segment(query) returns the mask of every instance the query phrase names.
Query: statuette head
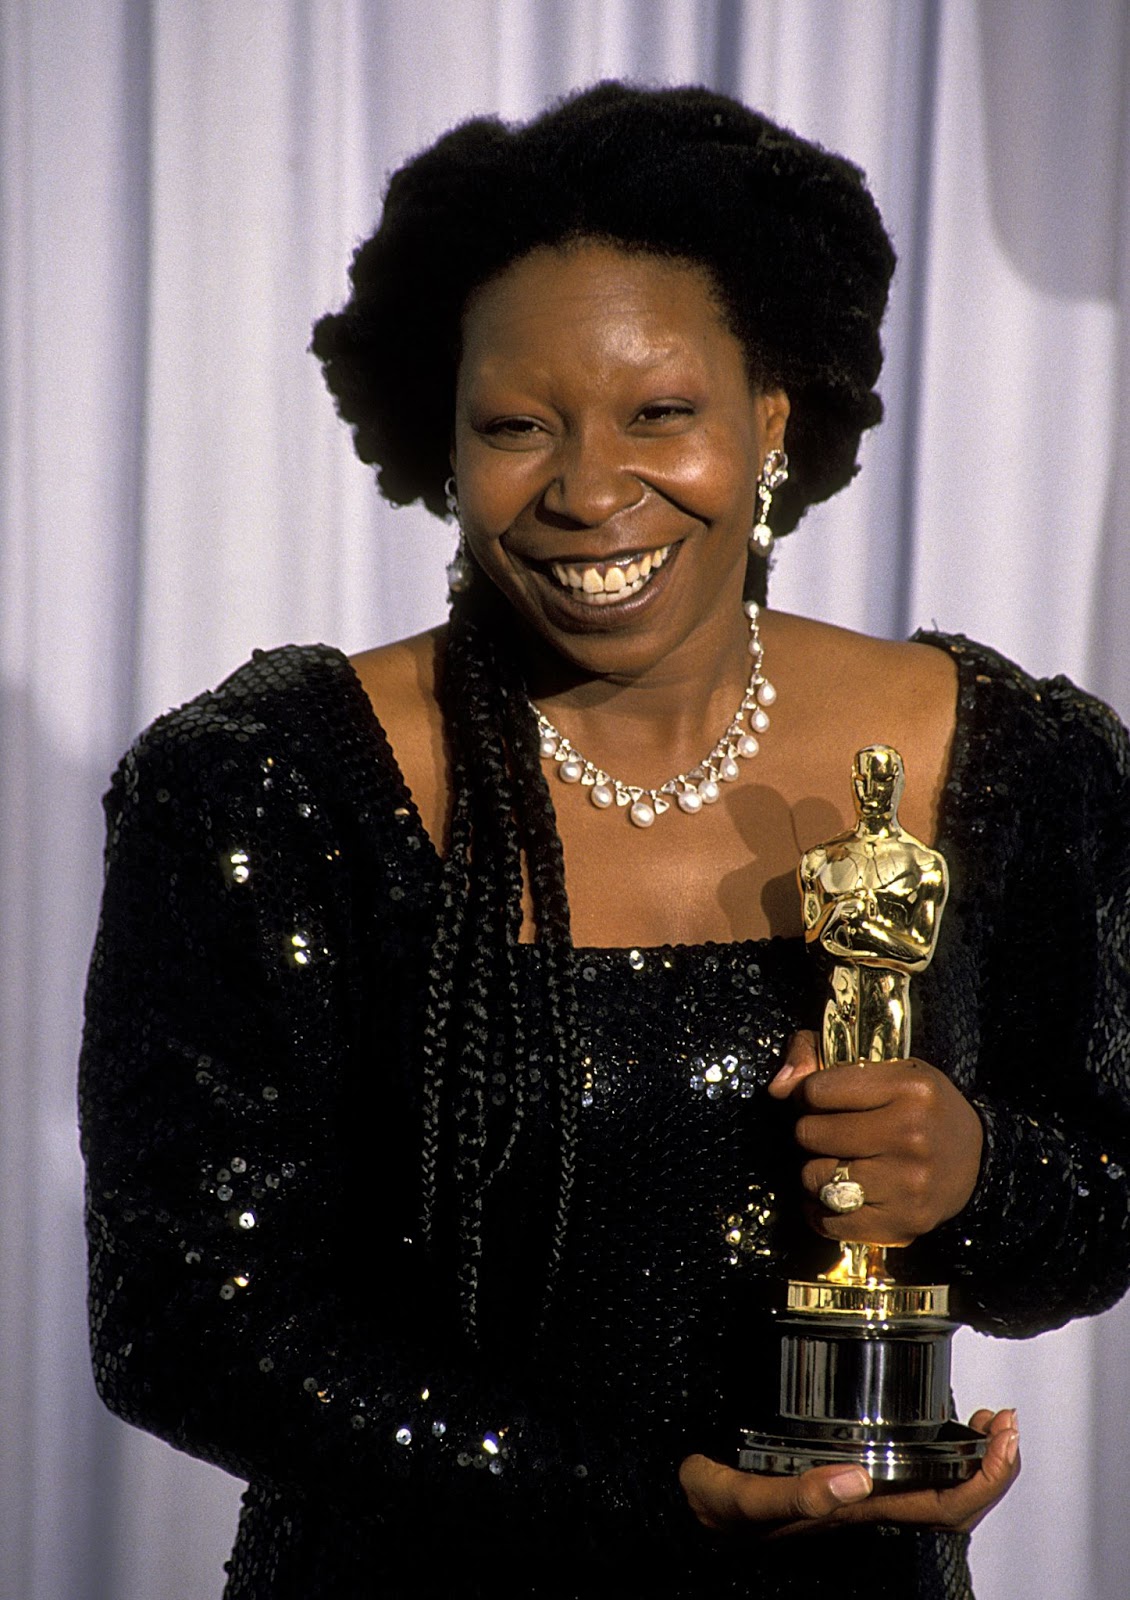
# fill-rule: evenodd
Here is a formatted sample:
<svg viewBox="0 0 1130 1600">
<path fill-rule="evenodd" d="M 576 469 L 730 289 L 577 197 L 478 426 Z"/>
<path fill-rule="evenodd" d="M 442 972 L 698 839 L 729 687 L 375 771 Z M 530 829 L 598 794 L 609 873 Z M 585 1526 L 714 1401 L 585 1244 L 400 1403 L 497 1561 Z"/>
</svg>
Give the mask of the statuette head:
<svg viewBox="0 0 1130 1600">
<path fill-rule="evenodd" d="M 860 750 L 855 757 L 852 776 L 853 789 L 859 814 L 866 817 L 895 817 L 902 797 L 904 782 L 904 770 L 901 756 L 894 748 L 883 745 L 876 745 Z"/>
</svg>

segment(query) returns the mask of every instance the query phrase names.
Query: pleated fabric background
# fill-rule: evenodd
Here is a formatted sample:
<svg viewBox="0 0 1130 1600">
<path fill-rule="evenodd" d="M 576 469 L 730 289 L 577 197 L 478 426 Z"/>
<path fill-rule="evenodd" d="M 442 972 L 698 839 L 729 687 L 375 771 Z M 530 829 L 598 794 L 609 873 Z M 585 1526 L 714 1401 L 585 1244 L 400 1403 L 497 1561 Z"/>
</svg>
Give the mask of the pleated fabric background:
<svg viewBox="0 0 1130 1600">
<path fill-rule="evenodd" d="M 780 557 L 773 603 L 887 635 L 934 623 L 987 640 L 1038 672 L 1064 670 L 1130 715 L 1130 12 L 1118 0 L 463 0 L 3 0 L 0 4 L 0 1049 L 0 1595 L 5 1600 L 214 1600 L 240 1486 L 103 1414 L 88 1375 L 73 1073 L 100 880 L 100 795 L 119 752 L 152 716 L 218 680 L 258 645 L 323 638 L 352 651 L 438 621 L 451 534 L 423 512 L 384 507 L 336 421 L 306 347 L 312 319 L 344 296 L 347 256 L 375 220 L 388 170 L 457 119 L 482 111 L 523 118 L 566 89 L 608 76 L 722 87 L 857 161 L 867 170 L 902 257 L 887 333 L 886 424 L 867 444 L 858 483 L 808 519 Z M 1130 1556 L 1124 1465 L 1130 1450 L 1130 1315 L 1127 1308 L 1022 1345 L 958 1336 L 958 1403 L 1020 1406 L 1027 1463 L 1018 1487 L 975 1536 L 975 1566 L 981 1600 L 1112 1600 L 1125 1595 Z"/>
</svg>

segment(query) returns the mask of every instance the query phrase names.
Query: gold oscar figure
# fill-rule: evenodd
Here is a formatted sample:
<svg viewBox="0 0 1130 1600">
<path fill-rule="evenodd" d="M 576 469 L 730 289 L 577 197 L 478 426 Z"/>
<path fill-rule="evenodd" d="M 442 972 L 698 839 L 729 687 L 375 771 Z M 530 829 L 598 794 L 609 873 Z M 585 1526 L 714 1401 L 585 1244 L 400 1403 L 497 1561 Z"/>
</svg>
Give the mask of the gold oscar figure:
<svg viewBox="0 0 1130 1600">
<path fill-rule="evenodd" d="M 839 1261 L 815 1280 L 790 1280 L 782 1333 L 780 1413 L 772 1432 L 745 1431 L 739 1465 L 751 1471 L 796 1473 L 818 1464 L 848 1461 L 867 1467 L 879 1488 L 958 1482 L 974 1473 L 986 1440 L 954 1421 L 949 1387 L 950 1343 L 956 1325 L 948 1320 L 948 1286 L 898 1284 L 890 1268 L 887 1247 L 867 1241 L 844 1242 Z M 875 745 L 858 752 L 851 772 L 857 818 L 854 828 L 804 853 L 798 871 L 805 935 L 828 966 L 828 991 L 821 1028 L 820 1067 L 908 1059 L 911 1046 L 910 978 L 926 968 L 934 954 L 949 887 L 945 858 L 902 828 L 897 817 L 904 781 L 902 757 L 889 746 Z M 864 1191 L 841 1162 L 820 1197 L 829 1210 L 847 1215 L 864 1205 Z"/>
</svg>

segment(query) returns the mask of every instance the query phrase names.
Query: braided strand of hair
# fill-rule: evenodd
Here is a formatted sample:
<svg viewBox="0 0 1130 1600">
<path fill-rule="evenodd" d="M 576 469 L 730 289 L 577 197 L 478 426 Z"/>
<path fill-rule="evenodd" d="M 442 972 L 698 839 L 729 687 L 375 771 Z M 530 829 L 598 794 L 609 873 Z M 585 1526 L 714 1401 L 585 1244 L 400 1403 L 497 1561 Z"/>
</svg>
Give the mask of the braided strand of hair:
<svg viewBox="0 0 1130 1600">
<path fill-rule="evenodd" d="M 550 1243 L 543 1316 L 547 1314 L 563 1259 L 576 1170 L 581 1090 L 577 1063 L 579 1051 L 577 1005 L 572 966 L 572 939 L 562 851 L 553 804 L 540 759 L 536 722 L 524 692 L 509 699 L 508 735 L 514 766 L 520 816 L 525 819 L 530 841 L 528 850 L 531 896 L 543 956 L 542 967 L 558 1118 L 558 1186 Z"/>
<path fill-rule="evenodd" d="M 451 1173 L 454 1214 L 455 1272 L 462 1322 L 469 1340 L 478 1343 L 484 1196 L 515 1148 L 526 1113 L 528 1052 L 517 959 L 522 920 L 523 856 L 525 852 L 541 959 L 538 964 L 550 1052 L 558 1141 L 558 1178 L 549 1227 L 543 1320 L 562 1260 L 574 1180 L 580 1100 L 576 1069 L 577 1022 L 563 859 L 552 805 L 537 752 L 536 727 L 519 673 L 472 598 L 467 595 L 454 604 L 440 688 L 455 796 L 430 965 L 422 1037 L 422 1187 L 425 1240 L 435 1249 L 445 1169 Z M 511 1123 L 502 1152 L 486 1172 L 488 1079 L 492 1071 L 504 1073 L 511 1103 Z M 444 1139 L 453 1138 L 450 1162 L 443 1157 Z"/>
</svg>

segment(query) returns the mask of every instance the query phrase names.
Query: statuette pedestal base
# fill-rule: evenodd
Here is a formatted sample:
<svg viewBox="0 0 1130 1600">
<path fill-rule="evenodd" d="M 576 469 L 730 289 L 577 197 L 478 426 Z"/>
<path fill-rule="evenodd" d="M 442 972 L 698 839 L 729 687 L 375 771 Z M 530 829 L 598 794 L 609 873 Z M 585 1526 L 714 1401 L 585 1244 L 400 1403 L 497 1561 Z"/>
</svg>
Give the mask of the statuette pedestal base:
<svg viewBox="0 0 1130 1600">
<path fill-rule="evenodd" d="M 821 1464 L 859 1464 L 871 1473 L 877 1490 L 943 1486 L 964 1481 L 976 1472 L 987 1445 L 986 1437 L 958 1423 L 952 1414 L 950 1387 L 951 1339 L 957 1325 L 947 1318 L 948 1296 L 945 1285 L 847 1284 L 822 1280 L 789 1283 L 788 1311 L 777 1320 L 781 1334 L 780 1412 L 769 1431 L 754 1429 L 742 1432 L 738 1466 L 752 1472 L 794 1475 Z"/>
</svg>

